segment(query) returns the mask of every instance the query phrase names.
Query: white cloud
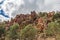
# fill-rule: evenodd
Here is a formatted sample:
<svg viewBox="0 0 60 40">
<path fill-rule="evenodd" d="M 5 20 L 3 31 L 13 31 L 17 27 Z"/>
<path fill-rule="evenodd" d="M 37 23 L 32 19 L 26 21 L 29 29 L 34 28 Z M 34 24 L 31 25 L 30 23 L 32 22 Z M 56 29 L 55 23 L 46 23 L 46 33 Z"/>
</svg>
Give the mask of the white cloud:
<svg viewBox="0 0 60 40">
<path fill-rule="evenodd" d="M 55 1 L 53 0 L 45 0 L 45 5 L 54 4 Z"/>
<path fill-rule="evenodd" d="M 24 4 L 23 0 L 5 0 L 3 4 L 2 4 L 0 9 L 4 9 L 3 10 L 6 14 L 7 16 L 8 14 L 10 18 L 6 18 L 4 16 L 0 16 L 0 17 L 4 18 L 1 20 L 6 20 L 7 19 L 7 20 L 11 18 L 11 14 L 14 10 L 18 9 L 21 4 Z M 0 1 L 1 1 L 2 0 L 0 0 Z"/>
<path fill-rule="evenodd" d="M 2 0 L 0 0 L 1 3 Z"/>
<path fill-rule="evenodd" d="M 35 1 L 33 0 L 29 0 L 30 3 L 33 3 Z"/>
<path fill-rule="evenodd" d="M 56 4 L 53 6 L 53 10 L 56 11 L 60 11 L 60 4 Z"/>
<path fill-rule="evenodd" d="M 23 5 L 19 7 L 19 9 L 14 11 L 13 13 L 13 15 L 16 15 L 14 13 L 18 14 L 16 13 L 25 13 L 29 12 L 33 10 L 38 11 L 48 11 L 46 12 L 56 10 L 60 8 L 54 6 L 59 6 L 55 4 L 59 4 L 60 2 L 60 0 L 23 0 L 24 2 L 24 4 Z"/>
<path fill-rule="evenodd" d="M 53 11 L 60 10 L 59 8 L 60 8 L 59 4 L 60 6 L 60 0 L 45 0 L 45 6 L 47 6 L 46 10 L 47 8 L 52 9 L 49 11 Z M 47 9 L 47 11 L 48 11 L 48 10 Z"/>
</svg>

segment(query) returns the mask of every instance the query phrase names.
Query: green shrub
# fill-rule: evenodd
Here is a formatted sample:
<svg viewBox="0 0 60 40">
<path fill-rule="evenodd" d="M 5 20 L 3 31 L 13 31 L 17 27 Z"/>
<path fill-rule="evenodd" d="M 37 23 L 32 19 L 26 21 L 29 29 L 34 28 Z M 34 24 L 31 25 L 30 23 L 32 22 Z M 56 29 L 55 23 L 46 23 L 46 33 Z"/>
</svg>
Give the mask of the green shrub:
<svg viewBox="0 0 60 40">
<path fill-rule="evenodd" d="M 52 23 L 48 23 L 48 26 L 46 32 L 47 35 L 52 36 L 58 34 L 60 32 L 60 28 L 59 23 L 55 22 L 50 22 Z"/>
<path fill-rule="evenodd" d="M 4 25 L 0 25 L 0 40 L 4 39 L 2 40 L 4 40 L 5 36 L 5 30 Z M 2 39 L 2 37 L 3 37 L 3 38 Z"/>
<path fill-rule="evenodd" d="M 53 17 L 53 19 L 54 21 L 58 19 L 60 19 L 60 12 L 56 12 L 56 13 Z"/>
<path fill-rule="evenodd" d="M 30 24 L 28 25 L 23 29 L 21 30 L 20 34 L 21 40 L 33 40 L 37 32 L 37 30 Z"/>
<path fill-rule="evenodd" d="M 17 31 L 19 27 L 20 26 L 16 23 L 12 25 L 7 33 L 7 37 L 11 38 L 10 39 L 10 40 L 17 39 L 19 36 L 18 32 L 19 33 L 18 31 Z"/>
</svg>

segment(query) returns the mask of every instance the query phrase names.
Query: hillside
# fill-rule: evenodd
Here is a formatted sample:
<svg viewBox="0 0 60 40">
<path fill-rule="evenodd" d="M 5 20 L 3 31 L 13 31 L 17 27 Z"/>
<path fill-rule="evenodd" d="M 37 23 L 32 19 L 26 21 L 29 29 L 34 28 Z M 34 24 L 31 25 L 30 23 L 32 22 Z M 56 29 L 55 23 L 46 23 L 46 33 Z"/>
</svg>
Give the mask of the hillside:
<svg viewBox="0 0 60 40">
<path fill-rule="evenodd" d="M 50 12 L 46 13 L 48 12 L 41 12 L 37 13 L 34 11 L 32 11 L 31 14 L 20 14 L 15 16 L 17 17 L 13 18 L 15 19 L 11 18 L 11 21 L 5 21 L 0 23 L 0 40 L 59 40 L 60 38 L 60 12 L 56 12 L 56 14 L 54 11 Z"/>
</svg>

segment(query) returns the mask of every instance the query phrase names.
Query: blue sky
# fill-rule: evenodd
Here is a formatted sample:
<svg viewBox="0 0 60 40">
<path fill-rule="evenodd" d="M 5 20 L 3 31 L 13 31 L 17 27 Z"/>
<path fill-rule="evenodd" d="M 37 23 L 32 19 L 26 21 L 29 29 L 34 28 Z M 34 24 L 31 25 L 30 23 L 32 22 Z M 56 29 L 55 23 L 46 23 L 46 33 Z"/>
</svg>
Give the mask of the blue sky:
<svg viewBox="0 0 60 40">
<path fill-rule="evenodd" d="M 7 15 L 9 15 L 11 17 L 13 17 L 17 15 L 17 14 L 24 13 L 22 14 L 27 13 L 28 13 L 34 10 L 38 12 L 43 11 L 49 12 L 50 11 L 60 11 L 60 0 L 5 0 L 4 4 L 0 6 L 2 6 L 2 10 L 3 8 Z M 5 17 L 4 19 L 6 19 Z M 0 0 L 0 1 L 1 1 L 2 0 Z"/>
</svg>

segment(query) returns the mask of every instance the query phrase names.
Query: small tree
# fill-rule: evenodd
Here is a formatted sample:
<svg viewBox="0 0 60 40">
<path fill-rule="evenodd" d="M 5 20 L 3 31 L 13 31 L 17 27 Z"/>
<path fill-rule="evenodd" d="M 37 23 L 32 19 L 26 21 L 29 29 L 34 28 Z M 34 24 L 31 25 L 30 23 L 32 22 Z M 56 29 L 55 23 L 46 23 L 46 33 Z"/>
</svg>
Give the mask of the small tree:
<svg viewBox="0 0 60 40">
<path fill-rule="evenodd" d="M 23 29 L 21 30 L 20 34 L 21 40 L 33 40 L 37 32 L 37 30 L 30 24 L 28 25 Z"/>
</svg>

